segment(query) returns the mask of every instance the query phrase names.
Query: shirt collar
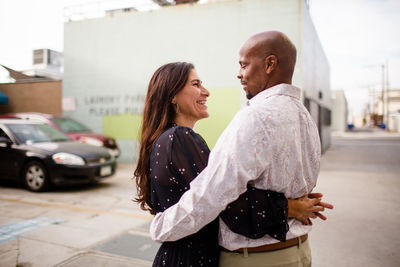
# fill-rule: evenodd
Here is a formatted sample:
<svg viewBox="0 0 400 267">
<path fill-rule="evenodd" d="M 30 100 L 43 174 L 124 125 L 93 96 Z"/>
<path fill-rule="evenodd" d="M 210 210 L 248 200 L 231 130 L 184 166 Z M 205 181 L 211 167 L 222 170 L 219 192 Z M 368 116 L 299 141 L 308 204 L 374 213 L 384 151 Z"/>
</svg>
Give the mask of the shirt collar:
<svg viewBox="0 0 400 267">
<path fill-rule="evenodd" d="M 300 100 L 300 97 L 301 91 L 299 88 L 289 84 L 286 84 L 282 83 L 266 89 L 262 91 L 252 98 L 247 102 L 247 105 L 253 105 L 259 103 L 268 98 L 275 95 L 286 95 L 297 99 Z"/>
</svg>

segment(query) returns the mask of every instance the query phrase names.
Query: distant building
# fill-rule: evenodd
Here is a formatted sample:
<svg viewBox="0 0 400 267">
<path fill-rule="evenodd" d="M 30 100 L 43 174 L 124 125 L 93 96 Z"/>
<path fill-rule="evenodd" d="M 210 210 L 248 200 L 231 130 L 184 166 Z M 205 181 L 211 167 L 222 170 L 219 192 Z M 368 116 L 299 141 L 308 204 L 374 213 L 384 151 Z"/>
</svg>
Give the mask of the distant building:
<svg viewBox="0 0 400 267">
<path fill-rule="evenodd" d="M 104 17 L 67 22 L 64 29 L 65 39 L 64 55 L 65 69 L 63 83 L 63 97 L 75 103 L 76 109 L 63 112 L 83 121 L 96 131 L 115 137 L 122 149 L 121 161 L 131 162 L 136 160 L 138 148 L 138 134 L 141 124 L 143 105 L 148 83 L 153 72 L 163 64 L 175 61 L 188 61 L 194 63 L 200 76 L 211 93 L 208 103 L 211 118 L 200 121 L 196 126 L 196 131 L 200 133 L 211 147 L 237 111 L 245 104 L 246 100 L 236 75 L 239 69 L 237 52 L 246 39 L 255 33 L 268 30 L 279 30 L 287 34 L 299 49 L 293 84 L 303 89 L 302 98 L 319 128 L 323 151 L 330 145 L 331 110 L 330 71 L 328 62 L 309 14 L 308 1 L 302 0 L 230 0 L 199 4 L 195 3 L 175 5 L 170 5 L 146 12 L 134 11 L 139 8 L 133 7 L 125 12 L 109 12 Z"/>
<path fill-rule="evenodd" d="M 0 114 L 22 112 L 35 112 L 48 113 L 57 115 L 61 114 L 62 98 L 61 99 L 62 84 L 61 80 L 62 76 L 62 53 L 48 49 L 33 50 L 33 69 L 22 71 L 17 71 L 7 66 L 0 65 L 9 72 L 9 78 L 14 82 L 4 83 L 0 83 Z"/>
<path fill-rule="evenodd" d="M 331 129 L 333 131 L 339 132 L 343 132 L 347 130 L 348 107 L 347 99 L 343 90 L 333 90 L 332 92 L 331 90 L 332 96 L 332 108 L 331 112 L 332 116 Z"/>
<path fill-rule="evenodd" d="M 385 99 L 384 103 L 385 105 L 386 106 L 382 107 L 382 97 L 378 98 L 377 99 L 376 103 L 375 108 L 377 114 L 382 115 L 382 110 L 385 110 L 385 115 L 388 118 L 384 121 L 387 121 L 387 127 L 389 131 L 400 132 L 400 89 L 394 89 L 392 90 L 388 90 L 387 93 L 387 98 L 385 94 L 384 101 Z"/>
<path fill-rule="evenodd" d="M 7 83 L 0 83 L 0 98 L 1 98 L 1 92 L 8 97 L 8 102 L 1 104 L 1 99 L 0 101 L 0 114 L 22 112 L 34 112 L 47 113 L 57 115 L 61 115 L 62 113 L 61 103 L 62 97 L 62 84 L 60 80 L 30 80 L 30 81 Z"/>
</svg>

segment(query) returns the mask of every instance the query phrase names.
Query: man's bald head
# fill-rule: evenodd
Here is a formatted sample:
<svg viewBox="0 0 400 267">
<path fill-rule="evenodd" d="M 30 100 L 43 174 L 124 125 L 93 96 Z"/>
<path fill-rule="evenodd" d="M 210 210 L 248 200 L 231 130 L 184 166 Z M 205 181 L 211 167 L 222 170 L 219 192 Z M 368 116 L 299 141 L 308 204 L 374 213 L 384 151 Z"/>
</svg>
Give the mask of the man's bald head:
<svg viewBox="0 0 400 267">
<path fill-rule="evenodd" d="M 248 98 L 250 98 L 259 92 L 265 89 L 281 83 L 286 83 L 291 84 L 293 74 L 296 61 L 296 48 L 287 36 L 281 32 L 277 31 L 268 31 L 254 34 L 245 42 L 240 51 L 240 61 L 251 61 L 251 64 L 256 65 L 258 75 L 257 79 L 264 75 L 265 83 L 261 85 L 262 81 L 257 81 L 256 88 L 253 87 L 245 88 Z M 247 83 L 246 79 L 239 73 L 238 78 L 242 80 L 242 84 Z M 254 90 L 255 92 L 251 92 L 248 90 Z"/>
<path fill-rule="evenodd" d="M 278 31 L 267 31 L 258 33 L 249 38 L 245 44 L 254 49 L 253 53 L 260 55 L 258 56 L 266 57 L 271 54 L 276 55 L 281 63 L 279 68 L 294 69 L 296 62 L 296 48 L 290 39 L 283 33 Z"/>
</svg>

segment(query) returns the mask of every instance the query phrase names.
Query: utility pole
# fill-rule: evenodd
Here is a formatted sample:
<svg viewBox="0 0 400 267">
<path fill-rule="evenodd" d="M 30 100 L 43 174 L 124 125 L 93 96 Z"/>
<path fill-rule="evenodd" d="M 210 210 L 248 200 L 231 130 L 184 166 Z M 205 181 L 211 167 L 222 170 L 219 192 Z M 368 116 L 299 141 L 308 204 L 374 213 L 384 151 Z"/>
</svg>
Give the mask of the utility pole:
<svg viewBox="0 0 400 267">
<path fill-rule="evenodd" d="M 389 84 L 389 69 L 388 60 L 386 60 L 386 126 L 388 131 L 389 129 L 390 119 L 389 114 L 390 116 L 389 102 L 390 104 Z"/>
<path fill-rule="evenodd" d="M 381 65 L 382 71 L 382 85 L 381 83 L 382 89 L 381 93 L 382 109 L 382 124 L 386 124 L 385 121 L 386 121 L 385 110 L 385 64 L 383 64 Z"/>
<path fill-rule="evenodd" d="M 374 126 L 372 125 L 371 124 L 372 119 L 373 120 L 375 124 L 375 121 L 374 114 L 376 114 L 375 110 L 376 104 L 376 97 L 375 88 L 373 86 L 369 86 L 368 91 L 369 89 L 369 113 L 370 125 L 368 126 Z"/>
</svg>

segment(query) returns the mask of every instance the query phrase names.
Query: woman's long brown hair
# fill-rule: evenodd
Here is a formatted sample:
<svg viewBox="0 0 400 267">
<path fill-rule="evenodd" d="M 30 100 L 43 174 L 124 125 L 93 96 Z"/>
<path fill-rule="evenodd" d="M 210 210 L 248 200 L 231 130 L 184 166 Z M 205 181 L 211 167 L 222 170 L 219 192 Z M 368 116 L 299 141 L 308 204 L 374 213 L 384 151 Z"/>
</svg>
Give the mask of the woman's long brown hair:
<svg viewBox="0 0 400 267">
<path fill-rule="evenodd" d="M 141 132 L 140 150 L 137 165 L 134 174 L 136 179 L 137 191 L 137 196 L 135 199 L 140 205 L 143 210 L 147 210 L 152 214 L 156 213 L 151 204 L 150 177 L 150 156 L 155 140 L 167 129 L 168 125 L 174 122 L 175 116 L 175 110 L 171 101 L 176 94 L 183 89 L 188 79 L 190 72 L 194 67 L 191 63 L 181 62 L 177 62 L 164 65 L 157 69 L 153 75 L 149 83 L 145 102 Z"/>
</svg>

